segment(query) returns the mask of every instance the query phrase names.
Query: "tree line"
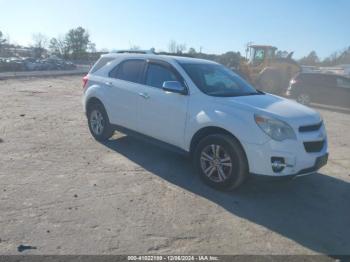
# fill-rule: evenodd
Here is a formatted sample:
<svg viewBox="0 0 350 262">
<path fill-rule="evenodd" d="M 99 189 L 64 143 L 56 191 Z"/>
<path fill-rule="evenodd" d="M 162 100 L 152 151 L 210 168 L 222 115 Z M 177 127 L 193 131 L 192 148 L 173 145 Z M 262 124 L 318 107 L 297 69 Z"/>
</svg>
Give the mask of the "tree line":
<svg viewBox="0 0 350 262">
<path fill-rule="evenodd" d="M 87 30 L 82 27 L 78 27 L 69 30 L 65 35 L 56 37 L 50 38 L 40 33 L 33 34 L 32 41 L 32 47 L 34 51 L 34 56 L 39 58 L 49 52 L 51 54 L 61 58 L 77 60 L 78 59 L 86 59 L 90 57 L 89 54 L 96 54 L 96 46 L 90 39 L 90 35 Z M 198 51 L 193 47 L 187 48 L 186 44 L 171 40 L 169 43 L 167 52 L 161 51 L 158 53 L 167 54 L 172 54 L 188 56 L 212 60 L 216 61 L 230 67 L 234 68 L 238 67 L 241 60 L 245 58 L 238 52 L 230 51 L 220 55 L 202 53 L 202 47 L 200 47 Z M 339 52 L 334 52 L 328 57 L 322 60 L 320 59 L 315 51 L 311 51 L 307 56 L 303 57 L 297 61 L 300 65 L 317 66 L 333 66 L 341 64 L 350 64 L 350 45 L 349 47 Z M 0 30 L 0 54 L 5 46 L 10 44 L 8 39 Z M 284 56 L 286 52 L 278 51 L 277 56 Z M 130 46 L 130 49 L 137 50 L 141 48 L 138 46 Z"/>
<path fill-rule="evenodd" d="M 240 52 L 229 51 L 222 54 L 209 54 L 202 52 L 202 47 L 200 47 L 198 51 L 193 47 L 187 48 L 186 44 L 182 43 L 177 43 L 174 39 L 169 42 L 168 48 L 168 52 L 162 51 L 159 52 L 159 54 L 174 55 L 178 55 L 191 57 L 196 58 L 211 60 L 222 64 L 228 67 L 233 68 L 238 68 L 239 65 L 241 60 L 244 59 L 241 55 Z"/>
<path fill-rule="evenodd" d="M 341 51 L 332 53 L 331 55 L 322 60 L 320 59 L 315 51 L 311 51 L 308 55 L 298 60 L 299 64 L 303 65 L 312 66 L 334 66 L 344 64 L 350 64 L 350 45 L 349 47 Z"/>
<path fill-rule="evenodd" d="M 60 57 L 76 59 L 83 58 L 88 52 L 92 53 L 96 53 L 96 45 L 90 41 L 90 36 L 88 32 L 83 27 L 79 27 L 74 29 L 69 30 L 64 37 L 57 37 L 51 38 L 49 45 L 49 49 L 51 53 Z"/>
<path fill-rule="evenodd" d="M 32 47 L 34 54 L 34 58 L 40 58 L 44 56 L 48 52 L 52 55 L 62 58 L 67 59 L 80 59 L 85 58 L 88 53 L 95 53 L 96 49 L 95 44 L 90 40 L 90 36 L 87 30 L 81 27 L 77 27 L 69 30 L 64 36 L 49 38 L 45 35 L 40 33 L 33 34 L 32 39 Z M 0 54 L 6 45 L 11 46 L 8 39 L 3 35 L 2 31 L 0 31 Z"/>
</svg>

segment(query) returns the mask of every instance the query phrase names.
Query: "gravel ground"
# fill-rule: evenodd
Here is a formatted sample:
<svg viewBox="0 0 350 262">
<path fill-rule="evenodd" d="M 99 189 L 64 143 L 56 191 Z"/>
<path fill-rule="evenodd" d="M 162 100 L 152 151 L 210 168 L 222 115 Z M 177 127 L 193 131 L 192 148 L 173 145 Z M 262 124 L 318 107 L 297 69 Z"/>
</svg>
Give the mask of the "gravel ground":
<svg viewBox="0 0 350 262">
<path fill-rule="evenodd" d="M 118 134 L 105 145 L 97 142 L 90 136 L 81 104 L 81 76 L 51 78 L 34 78 L 0 81 L 0 254 L 220 254 L 350 254 L 350 131 L 350 114 L 339 113 L 324 110 L 320 111 L 325 120 L 329 136 L 330 152 L 329 164 L 315 175 L 284 182 L 268 182 L 251 179 L 238 192 L 224 193 L 215 191 L 203 185 L 193 172 L 188 159 L 134 138 Z M 18 252 L 19 245 L 27 245 L 37 248 Z"/>
</svg>

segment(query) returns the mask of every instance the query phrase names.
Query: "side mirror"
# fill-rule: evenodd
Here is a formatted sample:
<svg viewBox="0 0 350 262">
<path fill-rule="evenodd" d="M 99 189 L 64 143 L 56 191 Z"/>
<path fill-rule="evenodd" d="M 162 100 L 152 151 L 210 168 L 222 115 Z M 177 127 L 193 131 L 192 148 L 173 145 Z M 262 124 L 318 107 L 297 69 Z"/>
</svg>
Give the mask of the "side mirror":
<svg viewBox="0 0 350 262">
<path fill-rule="evenodd" d="M 165 81 L 163 84 L 162 89 L 165 91 L 176 93 L 183 94 L 187 94 L 187 90 L 180 82 L 176 81 Z"/>
</svg>

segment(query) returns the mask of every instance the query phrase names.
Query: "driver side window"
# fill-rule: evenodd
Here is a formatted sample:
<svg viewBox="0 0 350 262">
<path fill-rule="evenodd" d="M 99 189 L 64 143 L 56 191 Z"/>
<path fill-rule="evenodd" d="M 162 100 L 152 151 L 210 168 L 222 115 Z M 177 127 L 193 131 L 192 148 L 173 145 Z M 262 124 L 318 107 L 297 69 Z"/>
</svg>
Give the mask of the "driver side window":
<svg viewBox="0 0 350 262">
<path fill-rule="evenodd" d="M 177 77 L 176 76 L 172 71 L 165 67 L 157 64 L 150 63 L 148 67 L 146 79 L 146 85 L 154 87 L 161 88 L 163 87 L 163 83 L 167 81 L 178 81 Z"/>
</svg>

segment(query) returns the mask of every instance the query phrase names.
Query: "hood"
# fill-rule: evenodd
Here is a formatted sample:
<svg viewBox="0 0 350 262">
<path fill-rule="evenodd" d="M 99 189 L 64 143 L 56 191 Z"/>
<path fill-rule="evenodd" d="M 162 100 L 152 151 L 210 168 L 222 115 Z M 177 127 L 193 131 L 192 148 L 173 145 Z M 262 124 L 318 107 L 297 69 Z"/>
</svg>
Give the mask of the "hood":
<svg viewBox="0 0 350 262">
<path fill-rule="evenodd" d="M 286 122 L 300 126 L 301 125 L 315 124 L 321 121 L 320 115 L 314 110 L 310 108 L 300 104 L 294 101 L 273 95 L 269 94 L 264 94 L 262 95 L 256 95 L 233 97 L 217 98 L 217 102 L 224 105 L 232 107 L 240 108 L 245 110 L 249 110 L 253 113 L 261 114 L 279 119 Z"/>
</svg>

